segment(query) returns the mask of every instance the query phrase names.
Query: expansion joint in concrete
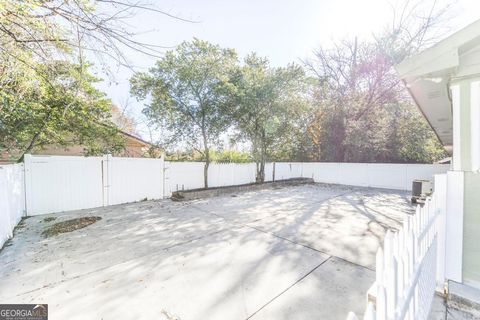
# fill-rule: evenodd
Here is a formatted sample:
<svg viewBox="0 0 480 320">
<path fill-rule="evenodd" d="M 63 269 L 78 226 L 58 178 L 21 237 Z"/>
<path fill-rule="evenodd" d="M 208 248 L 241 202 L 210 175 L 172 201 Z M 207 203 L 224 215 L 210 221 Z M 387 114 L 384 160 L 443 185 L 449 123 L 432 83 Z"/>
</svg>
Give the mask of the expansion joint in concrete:
<svg viewBox="0 0 480 320">
<path fill-rule="evenodd" d="M 247 320 L 250 319 L 255 316 L 255 315 L 274 301 L 289 290 L 299 283 L 324 264 L 332 258 L 332 256 L 329 256 L 329 257 L 316 266 L 296 281 L 281 292 L 266 303 L 253 313 L 249 316 L 245 319 Z"/>
</svg>

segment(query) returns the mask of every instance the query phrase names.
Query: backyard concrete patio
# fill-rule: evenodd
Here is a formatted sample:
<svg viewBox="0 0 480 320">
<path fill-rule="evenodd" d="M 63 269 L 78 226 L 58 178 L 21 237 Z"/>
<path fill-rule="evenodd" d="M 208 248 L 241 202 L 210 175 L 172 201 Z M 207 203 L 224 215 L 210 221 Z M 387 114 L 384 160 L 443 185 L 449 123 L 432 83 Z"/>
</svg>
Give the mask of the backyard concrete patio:
<svg viewBox="0 0 480 320">
<path fill-rule="evenodd" d="M 323 319 L 345 319 L 349 310 L 361 315 L 365 307 L 365 293 L 374 280 L 375 252 L 382 241 L 387 228 L 398 228 L 404 215 L 413 212 L 406 193 L 388 190 L 314 184 L 241 193 L 187 202 L 151 201 L 27 218 L 17 230 L 15 237 L 0 253 L 0 302 L 5 303 L 49 303 L 50 319 Z M 47 238 L 41 235 L 42 230 L 54 223 L 84 216 L 100 216 L 101 220 L 83 229 Z M 46 217 L 56 217 L 55 221 L 45 222 Z"/>
</svg>

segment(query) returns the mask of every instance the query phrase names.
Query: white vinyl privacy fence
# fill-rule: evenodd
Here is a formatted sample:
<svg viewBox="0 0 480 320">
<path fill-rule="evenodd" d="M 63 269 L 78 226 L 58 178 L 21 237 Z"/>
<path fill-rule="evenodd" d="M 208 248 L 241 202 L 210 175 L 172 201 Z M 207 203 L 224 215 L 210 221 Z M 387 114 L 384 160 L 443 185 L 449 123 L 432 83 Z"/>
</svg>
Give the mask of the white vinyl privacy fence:
<svg viewBox="0 0 480 320">
<path fill-rule="evenodd" d="M 97 157 L 51 156 L 36 156 L 26 155 L 24 162 L 25 168 L 26 202 L 26 208 L 28 215 L 34 215 L 71 210 L 83 209 L 150 199 L 163 199 L 163 174 L 164 162 L 163 158 L 159 159 L 133 158 L 118 158 L 109 156 Z"/>
<path fill-rule="evenodd" d="M 393 164 L 371 163 L 325 163 L 317 162 L 305 163 L 297 162 L 285 163 L 275 163 L 275 180 L 299 177 L 313 178 L 316 182 L 368 187 L 383 188 L 401 190 L 411 190 L 413 179 L 419 179 L 432 180 L 434 175 L 444 173 L 449 169 L 450 165 L 446 164 Z"/>
<path fill-rule="evenodd" d="M 24 173 L 23 164 L 12 164 L 8 165 L 0 165 L 0 249 L 5 242 L 12 237 L 14 228 L 25 214 L 24 181 Z"/>
<path fill-rule="evenodd" d="M 18 212 L 26 211 L 26 215 L 34 215 L 104 206 L 139 201 L 146 199 L 159 199 L 169 197 L 173 191 L 204 188 L 204 162 L 166 162 L 162 159 L 132 158 L 118 158 L 107 155 L 100 157 L 50 156 L 39 156 L 25 155 L 24 165 L 11 165 L 0 174 L 8 178 L 2 179 L 0 187 L 1 196 L 9 198 L 9 211 L 15 211 L 10 216 L 18 217 Z M 265 180 L 268 181 L 302 177 L 313 178 L 315 182 L 409 190 L 413 179 L 432 179 L 434 173 L 445 172 L 449 165 L 385 164 L 306 163 L 293 162 L 291 163 L 270 163 L 266 165 Z M 239 164 L 229 163 L 212 163 L 209 168 L 208 177 L 209 187 L 217 187 L 255 183 L 256 164 L 252 163 Z M 8 193 L 14 190 L 10 186 L 13 182 L 17 182 L 16 189 L 18 194 L 25 194 L 25 200 L 19 200 Z M 25 207 L 18 209 L 19 203 L 25 203 Z M 10 221 L 4 213 L 0 218 Z M 2 231 L 2 239 L 8 236 Z M 0 205 L 5 206 L 7 202 L 2 201 Z M 19 181 L 25 182 L 18 186 Z M 25 190 L 19 188 L 25 186 Z"/>
<path fill-rule="evenodd" d="M 278 162 L 276 163 L 267 163 L 265 170 L 265 180 L 269 181 L 303 177 L 308 178 L 313 178 L 315 182 L 390 189 L 403 190 L 411 190 L 413 179 L 419 179 L 432 180 L 434 175 L 447 172 L 450 165 L 428 164 L 377 164 L 355 163 L 329 163 L 313 162 L 309 163 L 295 162 Z M 201 162 L 171 162 L 165 161 L 166 196 L 175 191 L 201 188 L 204 186 L 203 169 L 205 164 Z M 241 164 L 229 163 L 211 163 L 208 174 L 209 187 L 215 187 L 255 183 L 256 164 L 252 163 Z"/>
<path fill-rule="evenodd" d="M 442 289 L 445 277 L 444 273 L 445 257 L 445 213 L 446 183 L 446 175 L 437 175 L 435 179 L 436 190 L 432 196 L 428 198 L 423 206 L 417 206 L 416 214 L 405 218 L 402 228 L 397 232 L 387 231 L 384 241 L 384 246 L 378 250 L 376 258 L 376 280 L 367 294 L 367 305 L 363 320 L 404 320 L 408 319 L 424 320 L 428 318 L 436 288 Z M 351 312 L 346 319 L 351 320 L 359 319 Z"/>
<path fill-rule="evenodd" d="M 204 162 L 173 162 L 165 161 L 165 195 L 170 196 L 172 192 L 182 190 L 188 190 L 202 188 L 204 187 Z M 255 163 L 210 163 L 208 173 L 208 181 L 209 187 L 217 187 L 237 185 L 247 184 L 256 182 L 256 167 Z M 265 169 L 265 181 L 273 181 L 273 163 L 267 163 Z M 293 177 L 300 177 L 293 174 L 289 174 Z"/>
</svg>

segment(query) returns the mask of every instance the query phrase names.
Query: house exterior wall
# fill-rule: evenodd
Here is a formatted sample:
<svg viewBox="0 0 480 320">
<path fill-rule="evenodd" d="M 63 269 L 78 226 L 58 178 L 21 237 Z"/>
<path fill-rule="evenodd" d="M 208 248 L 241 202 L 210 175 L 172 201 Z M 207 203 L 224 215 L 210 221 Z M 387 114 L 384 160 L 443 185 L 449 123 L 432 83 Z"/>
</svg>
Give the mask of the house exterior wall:
<svg viewBox="0 0 480 320">
<path fill-rule="evenodd" d="M 454 149 L 453 166 L 454 170 L 464 172 L 464 198 L 463 207 L 464 211 L 463 232 L 463 250 L 462 279 L 464 283 L 480 288 L 480 196 L 480 174 L 479 170 L 480 162 L 480 141 L 479 137 L 480 133 L 480 101 L 479 97 L 480 92 L 479 77 L 469 75 L 452 82 L 452 86 L 454 138 Z M 456 134 L 459 139 L 455 139 Z"/>
<path fill-rule="evenodd" d="M 480 288 L 480 173 L 476 172 L 465 172 L 464 179 L 464 237 L 463 268 L 463 277 L 464 283 Z"/>
</svg>

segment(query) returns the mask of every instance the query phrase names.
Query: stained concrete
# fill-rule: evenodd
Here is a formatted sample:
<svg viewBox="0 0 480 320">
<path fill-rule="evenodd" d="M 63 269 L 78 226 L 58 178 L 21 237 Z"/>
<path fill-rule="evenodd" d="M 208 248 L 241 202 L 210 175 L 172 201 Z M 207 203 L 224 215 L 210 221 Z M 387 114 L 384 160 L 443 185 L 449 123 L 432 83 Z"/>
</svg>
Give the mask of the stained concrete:
<svg viewBox="0 0 480 320">
<path fill-rule="evenodd" d="M 450 301 L 443 296 L 435 295 L 428 319 L 429 320 L 473 320 L 480 319 L 480 312 L 477 310 L 465 305 L 459 305 Z"/>
<path fill-rule="evenodd" d="M 153 201 L 28 218 L 9 245 L 0 254 L 0 303 L 49 303 L 50 319 L 344 319 L 349 311 L 363 312 L 366 291 L 374 280 L 374 253 L 381 242 L 387 227 L 397 228 L 404 215 L 412 212 L 407 194 L 386 190 L 320 185 L 307 185 L 243 193 L 187 202 Z M 40 236 L 45 227 L 57 222 L 88 215 L 100 216 L 104 219 L 83 229 L 49 238 Z M 57 216 L 55 221 L 43 222 L 47 216 Z"/>
</svg>

